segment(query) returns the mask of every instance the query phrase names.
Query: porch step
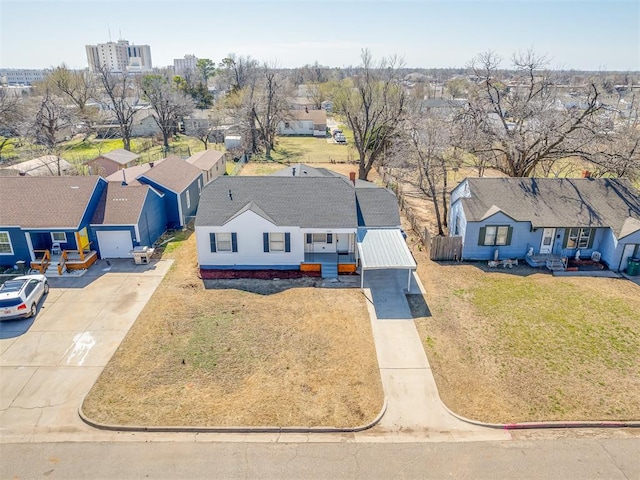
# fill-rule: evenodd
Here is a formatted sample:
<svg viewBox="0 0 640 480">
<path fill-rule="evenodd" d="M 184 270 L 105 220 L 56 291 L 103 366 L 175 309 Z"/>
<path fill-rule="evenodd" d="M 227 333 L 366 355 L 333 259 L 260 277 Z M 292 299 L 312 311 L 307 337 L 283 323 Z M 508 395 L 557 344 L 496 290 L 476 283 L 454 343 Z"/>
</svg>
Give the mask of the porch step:
<svg viewBox="0 0 640 480">
<path fill-rule="evenodd" d="M 551 260 L 546 262 L 546 266 L 549 270 L 553 271 L 560 270 L 564 270 L 565 267 L 563 262 L 560 260 Z"/>
<path fill-rule="evenodd" d="M 338 268 L 337 264 L 333 263 L 323 263 L 321 266 L 321 274 L 322 278 L 338 278 Z"/>
</svg>

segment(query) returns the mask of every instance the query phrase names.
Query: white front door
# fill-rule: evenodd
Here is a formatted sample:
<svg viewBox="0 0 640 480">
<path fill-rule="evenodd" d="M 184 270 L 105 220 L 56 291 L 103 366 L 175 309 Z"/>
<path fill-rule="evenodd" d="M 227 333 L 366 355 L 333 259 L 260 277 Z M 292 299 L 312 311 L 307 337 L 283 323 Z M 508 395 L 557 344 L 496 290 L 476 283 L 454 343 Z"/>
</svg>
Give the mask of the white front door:
<svg viewBox="0 0 640 480">
<path fill-rule="evenodd" d="M 544 228 L 542 238 L 540 249 L 540 254 L 547 254 L 552 253 L 555 234 L 556 228 Z"/>
<path fill-rule="evenodd" d="M 130 258 L 130 252 L 133 248 L 132 239 L 130 231 L 98 231 L 97 236 L 100 253 L 101 258 Z"/>
</svg>

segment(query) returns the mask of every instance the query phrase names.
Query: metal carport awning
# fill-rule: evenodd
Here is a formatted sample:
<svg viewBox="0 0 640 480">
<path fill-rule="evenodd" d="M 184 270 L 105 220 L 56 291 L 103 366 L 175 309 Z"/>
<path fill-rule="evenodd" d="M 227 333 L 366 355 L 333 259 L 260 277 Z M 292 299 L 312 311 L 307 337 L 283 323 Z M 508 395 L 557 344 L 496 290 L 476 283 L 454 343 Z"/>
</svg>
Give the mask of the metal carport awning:
<svg viewBox="0 0 640 480">
<path fill-rule="evenodd" d="M 366 270 L 398 269 L 403 270 L 408 270 L 408 282 L 407 291 L 410 291 L 411 273 L 416 270 L 417 265 L 404 239 L 400 229 L 363 229 L 358 232 L 358 240 L 357 244 L 361 265 L 361 289 L 364 288 L 364 274 Z"/>
</svg>

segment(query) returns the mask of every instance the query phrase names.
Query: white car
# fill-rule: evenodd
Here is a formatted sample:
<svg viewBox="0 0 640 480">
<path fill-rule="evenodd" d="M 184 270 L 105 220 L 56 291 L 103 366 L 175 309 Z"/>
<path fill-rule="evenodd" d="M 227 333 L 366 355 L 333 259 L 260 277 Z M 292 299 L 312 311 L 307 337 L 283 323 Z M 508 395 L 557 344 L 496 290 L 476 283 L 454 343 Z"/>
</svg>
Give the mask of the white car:
<svg viewBox="0 0 640 480">
<path fill-rule="evenodd" d="M 35 274 L 22 276 L 6 281 L 0 288 L 0 320 L 35 317 L 37 311 L 38 303 L 49 291 L 49 286 L 45 275 Z"/>
</svg>

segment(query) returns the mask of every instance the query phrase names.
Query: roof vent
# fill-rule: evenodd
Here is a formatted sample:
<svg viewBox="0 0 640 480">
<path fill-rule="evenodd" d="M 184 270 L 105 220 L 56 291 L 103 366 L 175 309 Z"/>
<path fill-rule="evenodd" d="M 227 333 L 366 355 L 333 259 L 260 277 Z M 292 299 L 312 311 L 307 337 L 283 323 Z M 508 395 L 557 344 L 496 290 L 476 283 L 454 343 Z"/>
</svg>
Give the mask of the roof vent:
<svg viewBox="0 0 640 480">
<path fill-rule="evenodd" d="M 152 168 L 154 167 L 154 162 L 149 162 L 149 167 Z"/>
<path fill-rule="evenodd" d="M 229 189 L 228 195 L 229 195 L 230 200 L 233 200 L 233 198 L 231 190 Z"/>
<path fill-rule="evenodd" d="M 123 176 L 123 180 L 121 185 L 123 186 L 123 187 L 128 185 L 126 181 L 126 174 L 124 169 L 122 170 Z"/>
<path fill-rule="evenodd" d="M 296 172 L 296 167 L 292 167 L 292 176 L 294 176 L 295 178 Z"/>
</svg>

